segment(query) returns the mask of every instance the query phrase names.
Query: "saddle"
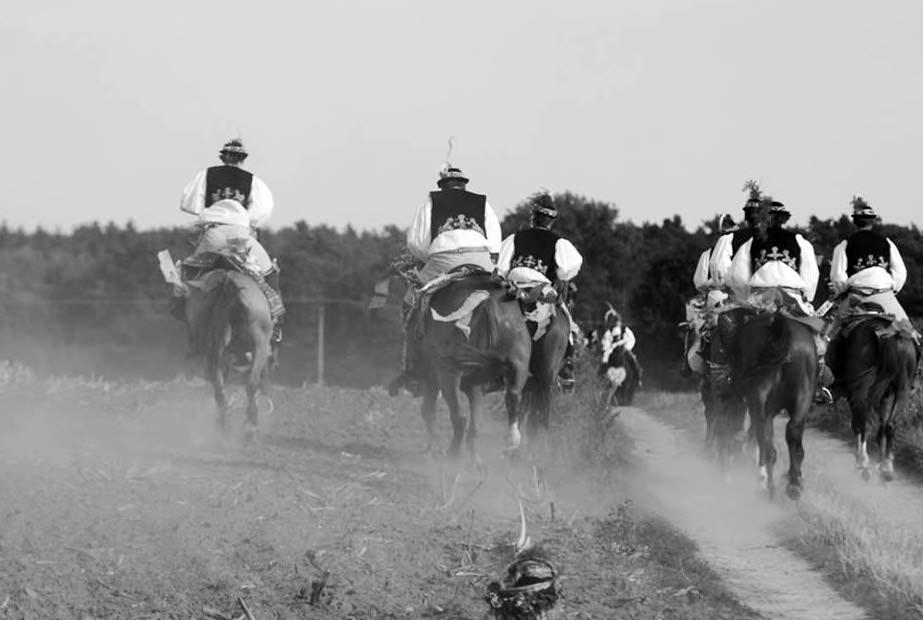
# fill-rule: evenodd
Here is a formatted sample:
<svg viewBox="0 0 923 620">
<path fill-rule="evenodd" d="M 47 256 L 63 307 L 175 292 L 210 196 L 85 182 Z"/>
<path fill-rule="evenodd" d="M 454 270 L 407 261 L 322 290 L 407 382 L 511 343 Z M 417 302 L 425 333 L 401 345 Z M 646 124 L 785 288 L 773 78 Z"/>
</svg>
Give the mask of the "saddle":
<svg viewBox="0 0 923 620">
<path fill-rule="evenodd" d="M 496 288 L 497 284 L 489 280 L 490 273 L 475 265 L 461 265 L 448 272 L 441 274 L 421 287 L 411 286 L 411 308 L 407 317 L 408 328 L 421 335 L 423 326 L 423 318 L 429 313 L 436 322 L 453 322 L 467 337 L 471 334 L 469 324 L 473 312 L 479 304 L 489 297 L 489 289 Z M 472 281 L 472 290 L 457 308 L 443 309 L 448 314 L 443 314 L 431 306 L 432 297 L 438 292 L 451 284 L 479 277 L 479 282 Z M 410 284 L 415 281 L 411 278 L 405 278 Z"/>
<path fill-rule="evenodd" d="M 245 266 L 246 255 L 240 248 L 230 247 L 227 252 L 207 253 L 189 257 L 182 261 L 182 280 L 188 286 L 208 290 L 208 274 L 218 269 L 226 269 L 242 273 L 253 279 L 265 296 L 269 304 L 272 320 L 277 321 L 286 311 L 280 295 L 268 284 L 263 276 Z"/>
</svg>

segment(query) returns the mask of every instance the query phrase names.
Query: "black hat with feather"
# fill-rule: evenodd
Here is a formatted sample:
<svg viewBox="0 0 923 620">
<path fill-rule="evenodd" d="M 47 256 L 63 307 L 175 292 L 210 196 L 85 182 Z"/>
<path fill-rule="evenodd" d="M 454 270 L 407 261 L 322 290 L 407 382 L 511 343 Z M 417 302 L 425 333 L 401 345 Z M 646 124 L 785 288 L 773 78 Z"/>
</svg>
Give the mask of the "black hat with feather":
<svg viewBox="0 0 923 620">
<path fill-rule="evenodd" d="M 852 219 L 855 221 L 862 221 L 875 220 L 879 217 L 872 207 L 860 196 L 857 195 L 852 198 L 851 204 L 853 208 Z"/>
<path fill-rule="evenodd" d="M 743 191 L 748 191 L 748 197 L 743 208 L 745 211 L 755 209 L 759 207 L 761 203 L 762 193 L 757 180 L 749 180 L 744 184 Z"/>
</svg>

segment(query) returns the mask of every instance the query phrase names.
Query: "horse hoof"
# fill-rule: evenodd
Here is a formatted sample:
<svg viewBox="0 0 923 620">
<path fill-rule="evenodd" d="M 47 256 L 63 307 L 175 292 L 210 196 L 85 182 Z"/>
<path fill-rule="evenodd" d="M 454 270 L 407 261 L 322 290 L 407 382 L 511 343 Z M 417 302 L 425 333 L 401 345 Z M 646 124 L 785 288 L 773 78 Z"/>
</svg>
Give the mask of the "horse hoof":
<svg viewBox="0 0 923 620">
<path fill-rule="evenodd" d="M 880 472 L 881 479 L 885 482 L 890 482 L 894 480 L 895 476 L 894 471 L 890 470 L 882 469 Z"/>
<path fill-rule="evenodd" d="M 862 467 L 864 468 L 860 468 L 860 475 L 864 482 L 869 482 L 871 478 L 871 472 L 869 468 L 867 467 Z"/>
<path fill-rule="evenodd" d="M 798 501 L 800 498 L 802 493 L 802 489 L 801 485 L 789 484 L 786 489 L 787 496 L 794 501 Z"/>
</svg>

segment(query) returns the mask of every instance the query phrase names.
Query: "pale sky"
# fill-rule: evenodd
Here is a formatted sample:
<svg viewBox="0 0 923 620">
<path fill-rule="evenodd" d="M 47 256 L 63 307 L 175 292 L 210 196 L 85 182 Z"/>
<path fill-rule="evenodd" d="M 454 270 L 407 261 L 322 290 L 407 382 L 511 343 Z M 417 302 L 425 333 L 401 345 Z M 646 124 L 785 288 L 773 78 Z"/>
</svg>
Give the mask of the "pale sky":
<svg viewBox="0 0 923 620">
<path fill-rule="evenodd" d="M 182 189 L 198 170 L 216 163 L 223 141 L 240 134 L 251 153 L 246 166 L 268 184 L 277 199 L 273 228 L 299 220 L 368 229 L 394 223 L 405 227 L 433 185 L 450 136 L 457 137 L 453 160 L 472 180 L 469 190 L 486 193 L 500 215 L 540 186 L 616 203 L 625 219 L 654 222 L 677 213 L 693 226 L 719 212 L 741 213 L 744 181 L 755 177 L 803 223 L 809 214 L 838 218 L 855 192 L 863 195 L 888 222 L 919 222 L 921 146 L 923 142 L 923 3 L 918 0 L 869 1 L 580 1 L 455 2 L 417 1 L 307 2 L 158 0 L 153 2 L 83 0 L 79 2 L 5 2 L 0 29 L 0 165 L 4 179 L 0 218 L 10 225 L 67 230 L 78 223 L 133 220 L 141 228 L 191 223 L 177 208 Z"/>
</svg>

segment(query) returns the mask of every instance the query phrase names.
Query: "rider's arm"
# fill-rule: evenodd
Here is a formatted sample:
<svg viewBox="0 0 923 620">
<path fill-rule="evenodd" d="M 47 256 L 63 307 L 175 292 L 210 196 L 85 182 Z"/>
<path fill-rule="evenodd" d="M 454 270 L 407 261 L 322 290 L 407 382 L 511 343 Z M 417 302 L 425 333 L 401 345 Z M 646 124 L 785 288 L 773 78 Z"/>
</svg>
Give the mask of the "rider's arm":
<svg viewBox="0 0 923 620">
<path fill-rule="evenodd" d="M 569 240 L 561 238 L 556 241 L 555 250 L 555 261 L 557 265 L 556 276 L 559 281 L 567 281 L 571 280 L 579 273 L 583 260 L 582 256 Z"/>
<path fill-rule="evenodd" d="M 800 235 L 796 235 L 796 239 L 801 249 L 801 258 L 800 275 L 805 284 L 805 298 L 809 303 L 813 302 L 819 280 L 819 269 L 814 251 L 813 245 Z"/>
<path fill-rule="evenodd" d="M 622 343 L 626 350 L 632 351 L 636 343 L 636 339 L 632 331 L 629 327 L 625 326 L 623 328 L 623 335 L 621 339 Z"/>
<path fill-rule="evenodd" d="M 894 282 L 894 291 L 899 292 L 903 287 L 906 282 L 907 274 L 906 267 L 899 251 L 894 243 L 888 238 L 890 249 L 890 272 Z"/>
<path fill-rule="evenodd" d="M 733 259 L 732 252 L 732 247 L 733 233 L 720 236 L 710 256 L 708 268 L 715 286 L 719 286 L 724 285 Z"/>
<path fill-rule="evenodd" d="M 496 268 L 498 273 L 503 276 L 507 276 L 510 270 L 511 261 L 515 250 L 514 235 L 510 235 L 505 239 L 504 239 L 500 247 L 498 261 L 497 259 Z"/>
<path fill-rule="evenodd" d="M 432 239 L 430 238 L 431 232 L 431 212 L 432 204 L 429 198 L 426 202 L 418 211 L 412 223 L 407 236 L 407 241 L 408 249 L 413 256 L 418 259 L 424 261 L 428 258 L 429 249 Z"/>
<path fill-rule="evenodd" d="M 184 189 L 181 201 L 181 210 L 194 215 L 199 215 L 204 207 L 206 186 L 206 171 L 202 170 Z"/>
<path fill-rule="evenodd" d="M 497 254 L 500 250 L 502 235 L 499 220 L 496 214 L 488 202 L 485 199 L 485 231 L 490 254 Z"/>
<path fill-rule="evenodd" d="M 848 283 L 847 262 L 846 249 L 847 241 L 843 240 L 834 248 L 831 262 L 830 279 L 836 294 L 842 293 L 848 289 Z"/>
<path fill-rule="evenodd" d="M 697 290 L 704 292 L 708 289 L 709 283 L 709 263 L 711 256 L 711 250 L 706 250 L 700 255 L 693 278 L 693 282 Z"/>
<path fill-rule="evenodd" d="M 259 228 L 265 225 L 271 217 L 274 207 L 273 197 L 267 185 L 255 176 L 253 176 L 249 201 L 247 207 L 251 225 L 252 228 Z"/>
<path fill-rule="evenodd" d="M 752 275 L 751 264 L 750 249 L 753 239 L 749 240 L 740 247 L 734 257 L 727 272 L 727 283 L 734 291 L 738 298 L 745 298 L 749 293 L 749 282 Z"/>
</svg>

